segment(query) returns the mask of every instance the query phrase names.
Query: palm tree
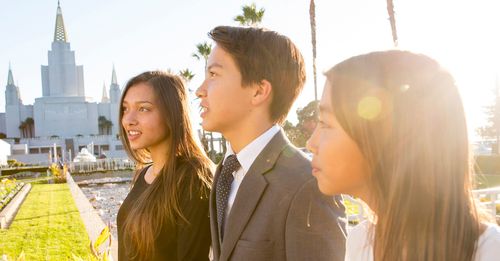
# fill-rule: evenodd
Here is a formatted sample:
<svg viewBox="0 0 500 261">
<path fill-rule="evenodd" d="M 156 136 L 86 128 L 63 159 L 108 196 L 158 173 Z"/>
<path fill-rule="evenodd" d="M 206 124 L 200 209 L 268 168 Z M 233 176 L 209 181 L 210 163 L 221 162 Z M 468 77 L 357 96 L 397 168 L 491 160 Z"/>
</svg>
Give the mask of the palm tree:
<svg viewBox="0 0 500 261">
<path fill-rule="evenodd" d="M 193 74 L 193 72 L 187 68 L 183 70 L 181 70 L 179 71 L 179 75 L 183 78 L 186 83 L 186 87 L 189 92 L 189 93 L 193 93 L 194 91 L 193 89 L 189 88 L 188 83 L 194 78 L 195 74 Z"/>
<path fill-rule="evenodd" d="M 256 8 L 255 2 L 250 5 L 244 5 L 242 8 L 243 14 L 235 17 L 234 20 L 243 26 L 248 26 L 255 27 L 261 23 L 265 10 L 264 8 L 260 8 L 258 11 Z"/>
<path fill-rule="evenodd" d="M 393 42 L 395 47 L 399 46 L 398 45 L 398 39 L 396 27 L 395 14 L 394 9 L 393 0 L 387 0 L 387 10 L 389 15 L 389 19 L 391 27 Z"/>
<path fill-rule="evenodd" d="M 212 49 L 212 45 L 206 42 L 204 42 L 196 45 L 197 51 L 191 55 L 194 57 L 198 60 L 201 60 L 203 57 L 204 63 L 204 69 L 208 68 L 207 67 L 208 56 L 210 55 Z M 210 131 L 209 133 L 210 139 L 210 151 L 206 151 L 209 152 L 214 150 L 213 139 L 213 135 Z M 203 136 L 202 140 L 205 139 L 206 134 L 207 134 L 204 129 L 203 132 Z M 209 153 L 210 157 L 213 154 Z M 212 158 L 213 161 L 216 158 Z"/>
<path fill-rule="evenodd" d="M 314 89 L 314 96 L 316 102 L 318 100 L 317 89 L 317 80 L 316 59 L 316 32 L 315 11 L 315 4 L 314 0 L 311 0 L 310 3 L 309 12 L 310 16 L 311 36 L 312 47 L 313 57 L 313 69 Z"/>
<path fill-rule="evenodd" d="M 99 134 L 102 135 L 110 135 L 111 133 L 111 128 L 113 125 L 111 121 L 107 120 L 108 119 L 104 116 L 99 116 L 98 120 Z"/>
<path fill-rule="evenodd" d="M 103 133 L 103 129 L 104 121 L 107 119 L 103 116 L 99 116 L 98 119 L 98 132 L 99 134 Z"/>
<path fill-rule="evenodd" d="M 107 120 L 105 124 L 105 134 L 107 135 L 111 135 L 111 132 L 113 124 L 110 120 Z"/>
<path fill-rule="evenodd" d="M 179 71 L 179 75 L 187 82 L 191 81 L 192 79 L 195 75 L 194 73 L 187 68 L 186 69 Z"/>
<path fill-rule="evenodd" d="M 21 137 L 24 138 L 32 138 L 33 136 L 33 132 L 34 122 L 32 118 L 30 117 L 29 117 L 24 121 L 22 121 L 19 127 L 19 128 L 21 131 Z"/>
<path fill-rule="evenodd" d="M 21 138 L 25 138 L 26 136 L 26 123 L 23 121 L 22 121 L 19 126 L 21 137 Z"/>
<path fill-rule="evenodd" d="M 203 58 L 205 63 L 205 67 L 204 68 L 206 69 L 208 57 L 210 55 L 212 47 L 212 45 L 206 42 L 204 42 L 196 45 L 197 50 L 196 51 L 196 52 L 191 55 L 197 59 L 197 60 L 201 60 Z"/>
<path fill-rule="evenodd" d="M 25 123 L 27 131 L 27 133 L 26 133 L 30 139 L 31 138 L 34 137 L 34 119 L 30 117 L 28 117 L 27 119 L 26 117 Z"/>
</svg>

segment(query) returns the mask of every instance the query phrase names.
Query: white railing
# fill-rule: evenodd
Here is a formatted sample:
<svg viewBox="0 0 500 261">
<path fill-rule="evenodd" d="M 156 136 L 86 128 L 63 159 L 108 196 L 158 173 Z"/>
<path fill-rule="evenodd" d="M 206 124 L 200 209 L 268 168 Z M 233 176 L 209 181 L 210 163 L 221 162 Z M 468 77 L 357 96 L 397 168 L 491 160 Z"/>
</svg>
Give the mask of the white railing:
<svg viewBox="0 0 500 261">
<path fill-rule="evenodd" d="M 497 205 L 500 205 L 500 187 L 495 187 L 491 188 L 475 190 L 474 189 L 473 193 L 483 207 L 487 210 L 490 215 L 498 220 L 500 213 L 497 213 Z M 349 201 L 345 205 L 357 208 L 358 212 L 354 214 L 347 214 L 346 217 L 348 222 L 352 223 L 360 222 L 366 219 L 363 204 L 360 203 L 360 201 L 348 195 L 343 194 L 342 196 L 345 201 Z"/>
<path fill-rule="evenodd" d="M 127 159 L 110 158 L 106 159 L 99 159 L 94 162 L 69 162 L 69 169 L 70 173 L 87 173 L 101 171 L 125 170 L 134 169 L 135 167 L 134 162 Z"/>
<path fill-rule="evenodd" d="M 497 204 L 500 204 L 500 187 L 495 187 L 491 188 L 475 190 L 473 192 L 475 197 L 479 199 L 479 201 L 486 209 L 492 216 L 496 218 L 497 214 Z"/>
</svg>

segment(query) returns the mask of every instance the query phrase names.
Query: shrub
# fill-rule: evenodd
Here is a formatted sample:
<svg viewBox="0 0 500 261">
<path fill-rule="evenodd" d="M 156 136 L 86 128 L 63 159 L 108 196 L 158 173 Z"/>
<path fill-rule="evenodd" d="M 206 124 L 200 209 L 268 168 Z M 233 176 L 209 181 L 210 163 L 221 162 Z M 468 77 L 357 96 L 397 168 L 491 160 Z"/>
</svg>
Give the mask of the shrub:
<svg viewBox="0 0 500 261">
<path fill-rule="evenodd" d="M 26 166 L 26 164 L 22 162 L 18 161 L 15 159 L 9 159 L 11 160 L 7 160 L 7 163 L 9 167 L 19 167 Z"/>
<path fill-rule="evenodd" d="M 92 256 L 91 255 L 89 259 L 84 259 L 73 254 L 73 260 L 76 261 L 83 261 L 87 260 L 94 261 L 108 261 L 113 260 L 112 256 L 110 255 L 111 243 L 111 235 L 110 231 L 109 226 L 106 226 L 101 232 L 99 236 L 94 243 L 90 242 L 90 248 Z M 100 250 L 100 246 L 108 240 L 108 244 L 103 251 Z"/>
<path fill-rule="evenodd" d="M 222 153 L 218 153 L 214 151 L 211 151 L 211 153 L 215 155 L 214 158 L 214 162 L 215 164 L 219 164 L 222 160 L 224 158 L 224 154 Z"/>
<path fill-rule="evenodd" d="M 2 210 L 12 199 L 22 187 L 25 183 L 20 183 L 15 180 L 17 179 L 7 179 L 5 178 L 1 180 L 0 185 L 0 210 Z"/>
<path fill-rule="evenodd" d="M 63 169 L 60 169 L 57 164 L 53 163 L 49 168 L 54 178 L 54 181 L 57 183 L 65 183 L 66 181 L 66 167 L 64 164 Z"/>
</svg>

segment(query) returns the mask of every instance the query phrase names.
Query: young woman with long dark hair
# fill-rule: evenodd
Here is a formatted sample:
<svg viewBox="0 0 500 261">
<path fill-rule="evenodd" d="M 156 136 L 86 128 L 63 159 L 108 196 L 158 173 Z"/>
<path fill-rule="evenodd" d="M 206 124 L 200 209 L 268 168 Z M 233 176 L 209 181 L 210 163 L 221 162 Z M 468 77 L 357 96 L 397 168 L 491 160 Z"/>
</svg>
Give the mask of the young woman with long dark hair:
<svg viewBox="0 0 500 261">
<path fill-rule="evenodd" d="M 210 161 L 195 141 L 188 114 L 188 104 L 186 90 L 180 77 L 157 71 L 143 73 L 129 80 L 123 91 L 119 117 L 121 121 L 120 134 L 125 150 L 139 167 L 133 179 L 133 187 L 120 208 L 117 219 L 118 229 L 119 260 L 208 260 L 210 241 L 210 230 L 208 212 L 208 197 L 212 179 L 211 170 L 212 166 Z"/>
<path fill-rule="evenodd" d="M 339 63 L 326 73 L 327 80 L 320 104 L 320 122 L 307 144 L 313 155 L 313 174 L 317 179 L 320 190 L 327 195 L 350 194 L 363 200 L 373 212 L 373 219 L 362 223 L 350 231 L 347 242 L 346 260 L 375 260 L 380 261 L 423 260 L 451 260 L 455 261 L 488 260 L 500 260 L 500 228 L 481 215 L 471 192 L 471 174 L 468 137 L 464 111 L 458 90 L 451 75 L 429 57 L 408 52 L 393 50 L 356 56 Z"/>
</svg>

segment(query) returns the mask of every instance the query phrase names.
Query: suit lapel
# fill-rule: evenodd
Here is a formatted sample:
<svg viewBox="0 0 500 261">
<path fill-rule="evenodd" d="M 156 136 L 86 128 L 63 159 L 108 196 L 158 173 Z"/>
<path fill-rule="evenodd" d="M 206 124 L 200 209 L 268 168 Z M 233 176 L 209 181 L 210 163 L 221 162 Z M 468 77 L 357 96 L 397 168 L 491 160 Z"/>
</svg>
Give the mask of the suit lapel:
<svg viewBox="0 0 500 261">
<path fill-rule="evenodd" d="M 239 188 L 234 202 L 228 217 L 225 228 L 225 233 L 223 243 L 221 247 L 221 253 L 220 260 L 228 260 L 245 227 L 250 219 L 262 196 L 268 183 L 263 174 L 272 169 L 277 159 L 281 152 L 287 144 L 284 134 L 280 131 L 273 137 L 256 159 L 245 176 Z"/>
<path fill-rule="evenodd" d="M 215 187 L 217 183 L 220 173 L 222 166 L 222 161 L 217 167 L 214 177 L 210 194 L 209 206 L 210 224 L 211 231 L 212 249 L 215 259 L 213 260 L 217 260 L 220 255 L 220 240 L 217 220 L 216 197 L 216 191 Z"/>
</svg>

